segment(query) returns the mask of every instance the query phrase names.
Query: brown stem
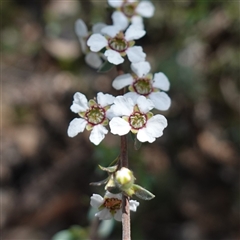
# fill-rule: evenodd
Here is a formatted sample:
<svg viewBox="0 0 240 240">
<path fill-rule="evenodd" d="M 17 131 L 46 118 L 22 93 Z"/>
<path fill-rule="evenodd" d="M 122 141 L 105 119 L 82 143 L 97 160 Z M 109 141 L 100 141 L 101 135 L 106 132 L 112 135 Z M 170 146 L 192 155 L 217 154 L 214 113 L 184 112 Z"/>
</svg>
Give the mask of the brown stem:
<svg viewBox="0 0 240 240">
<path fill-rule="evenodd" d="M 123 211 L 122 218 L 122 239 L 125 240 L 131 240 L 131 239 L 130 217 L 129 198 L 123 194 L 122 199 L 122 213 Z M 121 146 L 120 163 L 120 167 L 124 167 L 128 168 L 128 152 L 127 135 L 123 135 L 125 136 L 121 136 Z M 122 69 L 122 65 L 117 65 L 116 67 L 118 76 L 124 74 L 123 70 Z M 122 96 L 125 92 L 125 89 L 119 91 Z"/>
</svg>

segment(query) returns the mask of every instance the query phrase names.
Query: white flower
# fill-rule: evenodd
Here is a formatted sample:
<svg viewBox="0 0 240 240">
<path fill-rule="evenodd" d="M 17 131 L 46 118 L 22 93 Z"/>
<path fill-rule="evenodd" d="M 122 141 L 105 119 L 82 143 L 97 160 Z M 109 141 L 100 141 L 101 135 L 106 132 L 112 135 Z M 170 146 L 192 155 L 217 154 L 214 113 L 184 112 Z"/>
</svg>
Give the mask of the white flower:
<svg viewBox="0 0 240 240">
<path fill-rule="evenodd" d="M 113 95 L 108 94 L 104 94 L 100 91 L 97 95 L 97 102 L 94 100 L 87 101 L 87 99 L 84 94 L 78 92 L 74 94 L 74 98 L 73 103 L 70 108 L 74 113 L 78 113 L 81 118 L 76 118 L 71 121 L 69 125 L 67 133 L 69 137 L 75 137 L 78 133 L 83 132 L 85 128 L 88 130 L 92 130 L 90 136 L 90 141 L 96 145 L 98 145 L 104 138 L 108 131 L 105 126 L 108 125 L 108 113 L 110 113 L 109 108 L 112 103 L 113 103 L 114 99 Z"/>
<path fill-rule="evenodd" d="M 86 43 L 87 40 L 90 34 L 85 23 L 84 23 L 82 19 L 78 19 L 75 23 L 75 31 L 77 35 L 81 46 L 82 52 L 86 55 L 85 58 L 86 63 L 90 66 L 94 68 L 99 68 L 102 64 L 103 62 L 101 58 L 101 54 L 97 53 L 90 52 L 90 51 Z M 93 24 L 92 31 L 94 33 L 100 33 L 102 28 L 103 28 L 107 25 L 103 23 L 98 23 L 94 25 Z"/>
<path fill-rule="evenodd" d="M 97 194 L 93 194 L 90 202 L 91 206 L 100 210 L 99 212 L 95 214 L 100 220 L 107 220 L 113 218 L 118 221 L 122 221 L 122 195 L 121 193 L 117 194 L 113 194 L 107 191 L 103 199 L 102 196 L 101 196 Z M 136 211 L 138 206 L 139 206 L 139 202 L 138 202 L 134 200 L 130 200 L 129 202 L 130 206 L 130 210 L 135 212 Z"/>
<path fill-rule="evenodd" d="M 114 103 L 111 107 L 111 110 L 115 116 L 110 120 L 109 124 L 112 134 L 117 134 L 121 136 L 126 134 L 130 131 L 137 135 L 137 139 L 141 142 L 146 142 L 146 141 L 151 143 L 155 141 L 159 137 L 163 135 L 163 130 L 167 125 L 167 121 L 164 116 L 159 114 L 155 115 L 149 111 L 153 109 L 154 105 L 152 101 L 143 96 L 139 96 L 134 102 L 132 99 L 125 96 L 119 96 L 115 98 Z"/>
<path fill-rule="evenodd" d="M 149 18 L 153 16 L 155 9 L 154 5 L 149 1 L 140 1 L 140 2 L 136 0 L 108 0 L 108 3 L 111 7 L 116 8 L 116 11 L 113 13 L 112 18 L 114 25 L 121 25 L 123 29 L 127 29 L 126 28 L 129 24 L 130 23 L 142 29 L 144 29 L 143 21 L 142 17 Z"/>
<path fill-rule="evenodd" d="M 138 96 L 142 95 L 152 100 L 156 109 L 164 111 L 169 109 L 171 104 L 171 100 L 168 95 L 164 92 L 159 90 L 167 91 L 169 90 L 170 84 L 168 79 L 164 74 L 160 72 L 153 75 L 149 73 L 151 68 L 149 62 L 143 61 L 145 62 L 133 63 L 131 65 L 131 69 L 136 74 L 124 74 L 119 76 L 115 78 L 112 84 L 113 87 L 118 90 L 123 88 L 129 85 L 130 92 L 126 93 L 125 96 L 136 100 Z"/>
<path fill-rule="evenodd" d="M 140 29 L 131 25 L 128 28 L 124 34 L 121 30 L 122 30 L 120 26 L 111 25 L 105 27 L 101 30 L 102 34 L 97 33 L 90 36 L 86 44 L 90 47 L 90 50 L 94 52 L 99 52 L 101 49 L 106 48 L 104 54 L 109 62 L 116 65 L 120 64 L 124 62 L 124 57 L 126 54 L 131 62 L 140 62 L 145 60 L 146 55 L 143 51 L 142 47 L 138 46 L 134 46 L 134 40 L 140 39 L 142 37 L 146 34 L 145 30 Z"/>
</svg>

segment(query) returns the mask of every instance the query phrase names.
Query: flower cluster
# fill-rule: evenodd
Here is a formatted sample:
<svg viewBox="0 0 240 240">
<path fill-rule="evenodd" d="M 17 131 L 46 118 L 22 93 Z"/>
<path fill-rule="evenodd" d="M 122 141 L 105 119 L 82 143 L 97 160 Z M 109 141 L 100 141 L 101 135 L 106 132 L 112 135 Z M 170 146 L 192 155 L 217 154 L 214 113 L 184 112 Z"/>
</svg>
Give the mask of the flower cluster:
<svg viewBox="0 0 240 240">
<path fill-rule="evenodd" d="M 167 126 L 167 119 L 155 110 L 164 111 L 168 110 L 171 104 L 171 100 L 166 92 L 170 89 L 170 83 L 166 75 L 162 72 L 152 73 L 150 64 L 146 59 L 146 54 L 141 46 L 138 46 L 135 41 L 143 37 L 146 33 L 144 27 L 143 18 L 149 18 L 153 16 L 155 8 L 151 2 L 146 0 L 139 1 L 135 0 L 108 0 L 109 7 L 113 8 L 112 19 L 112 25 L 107 25 L 103 23 L 98 23 L 93 26 L 91 31 L 88 31 L 86 24 L 79 18 L 75 24 L 75 30 L 82 48 L 87 64 L 94 68 L 101 69 L 105 62 L 111 66 L 118 65 L 117 70 L 128 58 L 131 70 L 129 73 L 120 74 L 112 80 L 112 87 L 117 90 L 125 89 L 123 94 L 116 96 L 99 92 L 95 98 L 88 100 L 84 94 L 79 92 L 75 93 L 73 97 L 73 102 L 70 108 L 72 112 L 77 113 L 79 117 L 73 119 L 70 123 L 67 131 L 69 137 L 74 137 L 85 130 L 90 131 L 89 140 L 96 145 L 100 144 L 101 142 L 109 132 L 115 135 L 123 136 L 128 134 L 129 132 L 133 133 L 138 141 L 151 143 L 163 135 L 163 131 Z M 91 206 L 98 209 L 96 216 L 101 220 L 106 220 L 112 218 L 118 221 L 122 221 L 122 200 L 126 195 L 130 198 L 134 195 L 145 200 L 150 200 L 155 196 L 145 189 L 135 183 L 135 178 L 132 171 L 127 168 L 120 163 L 121 159 L 117 159 L 117 165 L 106 167 L 98 166 L 109 174 L 108 178 L 100 182 L 91 184 L 99 186 L 105 184 L 105 188 L 106 192 L 104 197 L 97 194 L 93 194 L 90 202 Z M 129 200 L 130 211 L 136 211 L 139 204 L 136 200 Z"/>
</svg>

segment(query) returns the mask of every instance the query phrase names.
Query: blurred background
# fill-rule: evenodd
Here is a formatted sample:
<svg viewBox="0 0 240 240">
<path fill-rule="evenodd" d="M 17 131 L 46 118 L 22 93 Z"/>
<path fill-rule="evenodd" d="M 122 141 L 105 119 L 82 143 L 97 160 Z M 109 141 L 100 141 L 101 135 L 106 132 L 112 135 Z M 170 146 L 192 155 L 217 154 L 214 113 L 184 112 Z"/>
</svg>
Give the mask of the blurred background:
<svg viewBox="0 0 240 240">
<path fill-rule="evenodd" d="M 100 74 L 86 65 L 74 29 L 74 22 L 81 17 L 91 30 L 92 24 L 100 21 L 109 23 L 110 8 L 106 11 L 107 1 L 13 0 L 2 0 L 1 5 L 2 24 L 1 30 L 2 137 L 1 152 L 1 214 L 2 240 L 51 240 L 60 230 L 61 236 L 58 240 L 73 240 L 74 230 L 79 239 L 88 239 L 89 234 L 96 225 L 91 213 L 89 204 L 90 196 L 94 193 L 104 194 L 103 188 L 90 187 L 88 183 L 99 181 L 108 177 L 97 168 L 98 163 L 106 167 L 119 155 L 119 138 L 109 134 L 99 146 L 95 147 L 89 140 L 89 132 L 86 131 L 74 138 L 69 138 L 66 134 L 69 122 L 77 116 L 69 110 L 75 92 L 79 91 L 91 98 L 99 91 L 116 94 L 111 87 L 111 82 L 116 75 L 116 69 Z M 147 59 L 151 64 L 153 73 L 161 71 L 167 75 L 171 83 L 169 94 L 172 100 L 172 105 L 169 111 L 163 113 L 168 119 L 168 125 L 162 137 L 152 144 L 143 143 L 139 151 L 134 150 L 132 140 L 129 138 L 129 152 L 130 166 L 137 179 L 137 183 L 154 193 L 156 197 L 150 201 L 139 200 L 140 206 L 136 213 L 132 213 L 132 240 L 235 240 L 240 239 L 239 154 L 240 134 L 239 115 L 240 111 L 239 84 L 239 31 L 239 1 L 195 1 L 191 0 L 179 1 L 164 1 L 158 0 L 153 2 L 156 8 L 154 18 L 145 19 L 146 36 L 138 42 L 147 54 Z M 121 222 L 106 226 L 108 230 L 97 239 L 121 239 Z M 71 228 L 71 234 L 65 230 Z"/>
</svg>

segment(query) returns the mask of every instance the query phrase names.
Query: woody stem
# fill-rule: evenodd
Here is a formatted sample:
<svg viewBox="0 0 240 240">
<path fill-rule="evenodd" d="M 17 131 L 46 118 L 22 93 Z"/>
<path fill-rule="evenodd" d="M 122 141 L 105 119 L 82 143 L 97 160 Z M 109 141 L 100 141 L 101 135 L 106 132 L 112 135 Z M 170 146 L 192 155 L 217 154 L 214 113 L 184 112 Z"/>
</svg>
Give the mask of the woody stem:
<svg viewBox="0 0 240 240">
<path fill-rule="evenodd" d="M 122 199 L 122 213 L 123 211 L 122 218 L 122 239 L 125 240 L 131 240 L 131 239 L 130 217 L 129 198 L 123 194 Z M 128 150 L 127 135 L 123 135 L 122 137 L 121 135 L 121 146 L 120 163 L 120 167 L 124 167 L 128 168 Z M 124 74 L 123 70 L 122 69 L 122 65 L 117 65 L 116 67 L 118 76 Z M 122 95 L 125 93 L 125 89 L 124 89 L 120 91 L 120 95 Z"/>
</svg>

